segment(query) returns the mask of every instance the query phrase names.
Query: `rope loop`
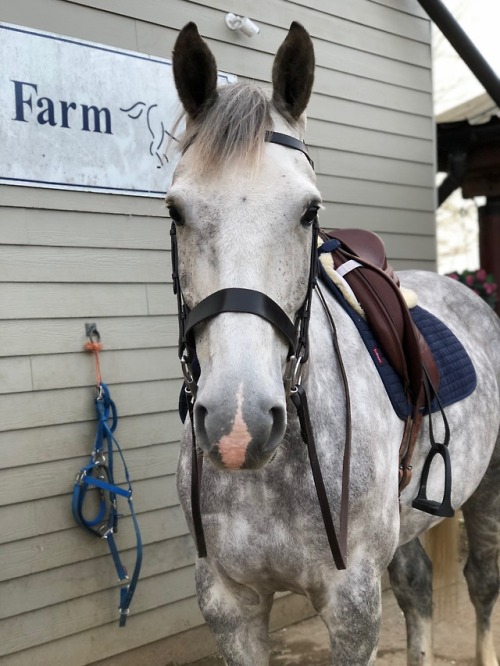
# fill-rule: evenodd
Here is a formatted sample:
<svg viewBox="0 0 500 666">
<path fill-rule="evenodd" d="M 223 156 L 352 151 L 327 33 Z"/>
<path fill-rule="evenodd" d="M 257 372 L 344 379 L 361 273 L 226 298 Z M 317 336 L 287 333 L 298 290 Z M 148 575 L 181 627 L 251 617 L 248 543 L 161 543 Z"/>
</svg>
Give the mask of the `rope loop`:
<svg viewBox="0 0 500 666">
<path fill-rule="evenodd" d="M 102 383 L 102 377 L 99 359 L 99 352 L 103 350 L 103 344 L 99 341 L 95 341 L 89 336 L 89 341 L 84 345 L 85 350 L 94 354 L 95 365 L 96 375 L 96 386 L 99 387 Z"/>
</svg>

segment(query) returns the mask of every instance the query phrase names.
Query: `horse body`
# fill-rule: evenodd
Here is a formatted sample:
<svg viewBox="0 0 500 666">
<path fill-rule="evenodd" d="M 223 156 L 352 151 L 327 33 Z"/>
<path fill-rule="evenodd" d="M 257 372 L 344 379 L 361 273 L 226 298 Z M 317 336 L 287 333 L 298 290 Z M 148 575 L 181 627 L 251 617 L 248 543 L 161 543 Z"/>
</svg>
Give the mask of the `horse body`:
<svg viewBox="0 0 500 666">
<path fill-rule="evenodd" d="M 428 425 L 423 426 L 413 460 L 413 480 L 398 502 L 398 451 L 404 423 L 396 416 L 377 372 L 351 319 L 330 294 L 324 296 L 334 320 L 351 391 L 352 441 L 347 570 L 337 570 L 332 559 L 298 420 L 284 388 L 288 351 L 286 340 L 269 321 L 249 313 L 222 312 L 205 320 L 195 328 L 196 351 L 201 368 L 193 414 L 196 443 L 213 464 L 204 464 L 201 509 L 208 555 L 196 561 L 196 583 L 200 607 L 228 664 L 242 666 L 268 664 L 268 619 L 275 591 L 291 590 L 308 596 L 327 624 L 331 637 L 333 661 L 337 666 L 359 666 L 374 664 L 380 620 L 380 577 L 388 565 L 396 595 L 406 615 L 409 629 L 409 665 L 432 664 L 428 627 L 430 615 L 429 567 L 415 537 L 436 522 L 436 518 L 410 508 L 428 447 Z M 303 138 L 303 114 L 312 87 L 313 48 L 307 33 L 295 23 L 277 55 L 274 66 L 272 104 L 246 85 L 229 86 L 217 94 L 215 61 L 191 23 L 180 34 L 174 52 L 174 77 L 189 120 L 183 155 L 166 202 L 177 225 L 180 288 L 189 309 L 219 290 L 238 288 L 262 292 L 279 305 L 292 322 L 300 309 L 307 291 L 311 246 L 311 219 L 321 200 L 311 167 L 300 151 L 263 142 L 263 128 Z M 491 645 L 485 597 L 495 597 L 499 586 L 496 562 L 500 516 L 494 450 L 500 423 L 500 324 L 484 303 L 453 281 L 430 274 L 401 273 L 402 283 L 416 290 L 420 304 L 447 322 L 469 351 L 477 372 L 478 387 L 470 397 L 446 409 L 452 429 L 453 507 L 469 506 L 470 525 L 477 524 L 484 497 L 488 497 L 489 530 L 476 534 L 468 578 L 478 613 L 478 665 L 498 666 Z M 313 299 L 309 335 L 310 356 L 302 372 L 329 502 L 337 524 L 340 504 L 345 427 L 346 398 L 328 319 L 316 295 Z M 193 532 L 191 497 L 191 428 L 189 423 L 182 438 L 178 475 L 179 497 Z M 428 494 L 441 497 L 442 473 L 432 470 Z M 410 584 L 411 576 L 427 590 L 419 595 Z M 488 568 L 488 595 L 477 581 L 483 576 Z M 237 148 L 220 157 L 232 135 Z M 213 125 L 226 112 L 226 125 Z M 487 549 L 487 564 L 478 564 Z M 248 117 L 260 117 L 249 128 Z M 480 322 L 476 330 L 470 330 L 472 321 Z"/>
</svg>

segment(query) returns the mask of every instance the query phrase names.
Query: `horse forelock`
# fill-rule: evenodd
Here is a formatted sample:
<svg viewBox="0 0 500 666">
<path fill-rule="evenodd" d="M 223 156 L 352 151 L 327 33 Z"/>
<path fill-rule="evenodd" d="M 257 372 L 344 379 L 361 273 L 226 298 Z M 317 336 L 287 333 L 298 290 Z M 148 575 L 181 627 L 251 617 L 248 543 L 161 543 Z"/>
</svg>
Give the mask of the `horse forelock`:
<svg viewBox="0 0 500 666">
<path fill-rule="evenodd" d="M 194 156 L 193 165 L 197 172 L 205 176 L 218 173 L 225 167 L 230 167 L 236 163 L 240 164 L 251 170 L 258 164 L 266 131 L 272 129 L 271 110 L 271 102 L 263 90 L 249 83 L 227 84 L 219 89 L 216 101 L 197 120 L 189 122 L 185 132 L 181 138 L 179 148 L 183 153 L 188 148 L 193 151 Z"/>
</svg>

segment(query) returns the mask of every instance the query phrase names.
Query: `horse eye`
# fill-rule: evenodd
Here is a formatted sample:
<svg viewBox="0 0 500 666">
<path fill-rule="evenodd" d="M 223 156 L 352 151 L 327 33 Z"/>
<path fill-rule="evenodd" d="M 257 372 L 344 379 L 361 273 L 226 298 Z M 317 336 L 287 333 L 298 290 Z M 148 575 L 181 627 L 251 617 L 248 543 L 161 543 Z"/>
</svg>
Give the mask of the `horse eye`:
<svg viewBox="0 0 500 666">
<path fill-rule="evenodd" d="M 320 205 L 316 203 L 311 203 L 308 207 L 305 212 L 302 216 L 300 222 L 304 225 L 311 225 L 314 221 L 316 219 L 317 215 Z"/>
<path fill-rule="evenodd" d="M 168 211 L 171 218 L 174 222 L 174 223 L 178 225 L 182 225 L 184 221 L 181 213 L 179 209 L 173 204 L 167 204 Z"/>
</svg>

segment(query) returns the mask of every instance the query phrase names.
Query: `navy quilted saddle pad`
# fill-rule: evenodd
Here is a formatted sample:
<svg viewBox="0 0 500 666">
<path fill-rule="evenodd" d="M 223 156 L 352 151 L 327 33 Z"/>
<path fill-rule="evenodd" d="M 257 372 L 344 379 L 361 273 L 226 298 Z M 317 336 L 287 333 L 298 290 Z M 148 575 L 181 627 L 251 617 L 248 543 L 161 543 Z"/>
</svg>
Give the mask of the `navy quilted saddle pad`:
<svg viewBox="0 0 500 666">
<path fill-rule="evenodd" d="M 440 383 L 438 392 L 439 398 L 443 407 L 463 399 L 470 395 L 476 388 L 476 374 L 471 359 L 461 343 L 451 330 L 436 317 L 419 305 L 410 310 L 414 323 L 422 334 L 433 353 L 439 372 Z M 357 328 L 378 370 L 396 414 L 402 419 L 406 419 L 412 410 L 405 396 L 402 380 L 389 363 L 366 321 L 349 306 L 338 289 L 322 270 L 322 280 L 351 317 Z M 435 398 L 431 404 L 431 411 L 435 412 L 440 408 Z"/>
</svg>

